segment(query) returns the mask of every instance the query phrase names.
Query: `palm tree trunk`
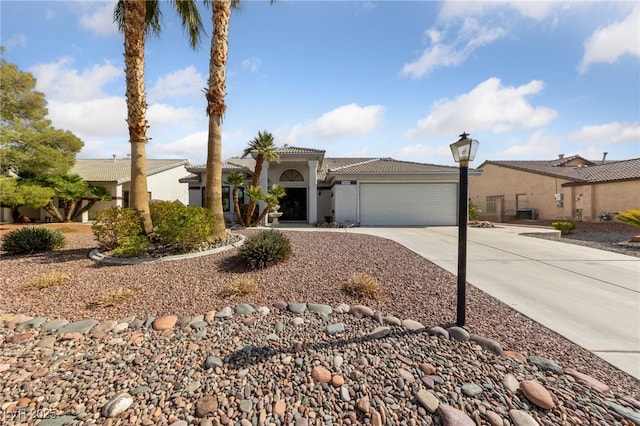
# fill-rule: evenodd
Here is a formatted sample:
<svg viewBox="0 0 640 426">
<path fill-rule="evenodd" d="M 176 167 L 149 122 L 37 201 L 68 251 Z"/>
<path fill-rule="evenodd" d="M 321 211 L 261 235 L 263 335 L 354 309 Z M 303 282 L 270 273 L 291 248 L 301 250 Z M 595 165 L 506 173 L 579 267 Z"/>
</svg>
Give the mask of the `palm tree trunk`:
<svg viewBox="0 0 640 426">
<path fill-rule="evenodd" d="M 244 226 L 244 220 L 240 211 L 239 201 L 238 194 L 238 187 L 234 185 L 233 188 L 232 192 L 234 207 L 235 212 L 240 226 Z"/>
<path fill-rule="evenodd" d="M 256 163 L 254 169 L 254 174 L 252 180 L 252 184 L 255 188 L 259 186 L 260 175 L 262 171 L 264 159 L 264 155 L 262 153 L 258 153 L 256 157 Z M 247 213 L 246 223 L 251 225 L 249 226 L 256 226 L 259 221 L 254 225 L 253 219 L 256 206 L 256 200 L 250 199 L 248 208 Z"/>
<path fill-rule="evenodd" d="M 226 67 L 228 56 L 228 34 L 231 11 L 231 0 L 217 0 L 213 2 L 212 20 L 214 32 L 212 37 L 210 55 L 210 63 L 208 89 L 206 94 L 207 104 L 207 114 L 209 118 L 209 128 L 207 152 L 205 202 L 205 207 L 211 210 L 215 217 L 215 222 L 211 237 L 212 240 L 220 240 L 226 237 L 222 203 L 222 121 L 226 106 L 224 102 L 226 81 Z"/>
<path fill-rule="evenodd" d="M 131 173 L 130 196 L 130 207 L 138 211 L 142 218 L 144 233 L 148 235 L 152 232 L 153 227 L 150 214 L 147 181 L 146 150 L 145 145 L 147 141 L 146 130 L 148 126 L 146 118 L 146 100 L 144 78 L 145 16 L 146 6 L 144 1 L 134 0 L 125 0 L 124 7 L 125 24 L 124 28 L 126 91 L 128 115 L 127 119 L 131 148 Z"/>
<path fill-rule="evenodd" d="M 45 211 L 51 215 L 54 219 L 56 222 L 60 222 L 60 223 L 64 222 L 64 219 L 57 208 L 54 205 L 51 201 L 48 204 L 43 207 Z"/>
</svg>

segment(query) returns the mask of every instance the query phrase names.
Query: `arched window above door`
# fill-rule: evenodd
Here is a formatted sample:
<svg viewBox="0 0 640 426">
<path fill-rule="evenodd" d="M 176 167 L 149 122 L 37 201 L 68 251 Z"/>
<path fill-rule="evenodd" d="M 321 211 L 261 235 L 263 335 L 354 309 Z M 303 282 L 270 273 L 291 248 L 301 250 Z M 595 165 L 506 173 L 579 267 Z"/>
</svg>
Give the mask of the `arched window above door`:
<svg viewBox="0 0 640 426">
<path fill-rule="evenodd" d="M 280 176 L 280 181 L 283 182 L 297 182 L 304 181 L 304 179 L 302 175 L 299 171 L 292 169 L 288 169 L 283 172 Z"/>
</svg>

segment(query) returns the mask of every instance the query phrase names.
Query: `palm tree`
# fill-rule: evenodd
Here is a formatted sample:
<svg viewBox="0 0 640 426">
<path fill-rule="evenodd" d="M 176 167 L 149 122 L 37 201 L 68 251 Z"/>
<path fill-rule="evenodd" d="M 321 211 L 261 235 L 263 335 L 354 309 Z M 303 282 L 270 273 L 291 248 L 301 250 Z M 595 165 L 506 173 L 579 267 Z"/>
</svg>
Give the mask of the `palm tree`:
<svg viewBox="0 0 640 426">
<path fill-rule="evenodd" d="M 279 162 L 280 158 L 277 148 L 274 143 L 273 135 L 265 130 L 264 132 L 258 132 L 258 136 L 251 140 L 248 147 L 243 151 L 242 158 L 244 158 L 250 155 L 255 155 L 255 162 L 254 172 L 251 185 L 255 187 L 259 187 L 259 181 L 265 161 L 270 162 L 274 161 Z M 256 206 L 254 199 L 250 198 L 249 208 L 247 214 L 246 223 L 250 223 Z"/>
<path fill-rule="evenodd" d="M 264 193 L 260 186 L 252 186 L 247 190 L 247 194 L 254 203 L 257 201 L 262 201 L 266 203 L 266 205 L 259 217 L 254 222 L 246 222 L 251 226 L 257 226 L 266 216 L 273 206 L 277 206 L 280 198 L 284 197 L 286 195 L 286 191 L 284 187 L 278 184 L 274 184 L 270 186 L 268 193 Z"/>
<path fill-rule="evenodd" d="M 232 194 L 235 213 L 239 223 L 243 227 L 245 224 L 240 209 L 238 194 L 238 187 L 246 185 L 246 178 L 244 173 L 240 172 L 230 172 L 227 179 L 226 183 L 232 186 Z"/>
<path fill-rule="evenodd" d="M 211 236 L 212 240 L 223 240 L 226 236 L 225 224 L 223 217 L 222 194 L 222 122 L 224 113 L 226 109 L 225 99 L 226 75 L 226 66 L 228 58 L 228 37 L 231 8 L 239 6 L 239 0 L 212 0 L 212 15 L 213 33 L 211 41 L 208 86 L 205 94 L 207 102 L 206 112 L 209 118 L 207 149 L 206 176 L 205 181 L 205 207 L 211 210 L 215 217 L 215 222 Z"/>
<path fill-rule="evenodd" d="M 89 185 L 89 186 L 86 192 L 83 196 L 79 203 L 76 204 L 76 207 L 72 213 L 71 218 L 74 221 L 81 217 L 81 215 L 88 211 L 99 201 L 106 201 L 111 200 L 112 196 L 110 192 L 104 187 L 96 186 Z M 88 203 L 84 204 L 81 202 L 85 199 Z"/>
<path fill-rule="evenodd" d="M 147 107 L 144 78 L 144 55 L 146 34 L 150 31 L 157 35 L 160 33 L 160 13 L 158 0 L 141 1 L 137 0 L 119 0 L 114 11 L 114 19 L 118 24 L 120 31 L 124 33 L 124 44 L 127 108 L 127 119 L 131 149 L 131 167 L 130 206 L 139 212 L 142 218 L 145 234 L 150 234 L 153 227 L 149 209 L 149 202 L 147 182 L 146 149 L 146 144 L 149 139 L 146 134 L 148 123 L 146 119 L 146 111 Z M 175 0 L 174 4 L 177 12 L 182 19 L 182 25 L 188 33 L 191 47 L 196 48 L 199 43 L 200 34 L 204 29 L 194 0 Z"/>
<path fill-rule="evenodd" d="M 88 193 L 88 184 L 77 174 L 67 174 L 52 179 L 53 186 L 58 198 L 62 200 L 64 208 L 63 222 L 70 222 L 74 211 L 78 202 L 82 202 L 83 197 Z M 48 213 L 51 210 L 47 209 Z"/>
</svg>

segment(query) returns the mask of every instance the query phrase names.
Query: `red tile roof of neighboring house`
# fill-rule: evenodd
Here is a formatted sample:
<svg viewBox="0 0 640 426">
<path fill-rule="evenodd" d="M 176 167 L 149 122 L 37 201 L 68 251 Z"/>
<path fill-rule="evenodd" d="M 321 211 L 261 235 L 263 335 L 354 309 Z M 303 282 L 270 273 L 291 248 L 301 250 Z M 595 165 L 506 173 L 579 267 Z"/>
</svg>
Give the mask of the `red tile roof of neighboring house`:
<svg viewBox="0 0 640 426">
<path fill-rule="evenodd" d="M 488 164 L 519 170 L 532 173 L 567 179 L 572 182 L 562 184 L 565 185 L 605 182 L 624 180 L 640 179 L 640 158 L 617 161 L 596 162 L 587 160 L 577 155 L 552 160 L 532 161 L 486 161 L 478 167 L 479 169 Z M 569 163 L 575 163 L 570 166 Z"/>
</svg>

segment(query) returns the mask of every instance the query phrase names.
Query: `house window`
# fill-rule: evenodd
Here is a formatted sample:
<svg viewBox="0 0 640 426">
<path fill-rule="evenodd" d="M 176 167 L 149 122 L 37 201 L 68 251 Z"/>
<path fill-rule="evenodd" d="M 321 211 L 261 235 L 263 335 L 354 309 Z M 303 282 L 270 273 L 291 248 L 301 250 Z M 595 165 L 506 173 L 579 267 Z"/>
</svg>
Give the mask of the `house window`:
<svg viewBox="0 0 640 426">
<path fill-rule="evenodd" d="M 489 213 L 497 213 L 498 211 L 498 201 L 502 199 L 504 197 L 500 196 L 490 196 L 486 197 L 486 212 Z"/>
<path fill-rule="evenodd" d="M 130 191 L 128 190 L 124 190 L 123 193 L 123 207 L 126 208 L 130 207 Z M 150 192 L 148 192 L 148 197 L 150 201 L 152 198 L 152 193 Z"/>
<path fill-rule="evenodd" d="M 223 186 L 222 189 L 222 197 L 223 211 L 226 212 L 230 212 L 230 187 L 228 186 Z"/>
<path fill-rule="evenodd" d="M 282 182 L 300 182 L 304 181 L 304 179 L 302 175 L 299 171 L 293 169 L 289 169 L 284 171 L 281 175 L 279 180 Z"/>
<path fill-rule="evenodd" d="M 528 207 L 528 199 L 527 194 L 517 194 L 516 197 L 516 208 L 517 210 L 522 209 L 527 209 Z"/>
<path fill-rule="evenodd" d="M 222 186 L 222 203 L 224 212 L 230 212 L 233 201 L 231 198 L 231 186 Z M 244 187 L 238 187 L 238 194 L 239 204 L 244 204 Z M 201 187 L 201 206 L 205 207 L 206 195 L 205 187 Z"/>
</svg>

